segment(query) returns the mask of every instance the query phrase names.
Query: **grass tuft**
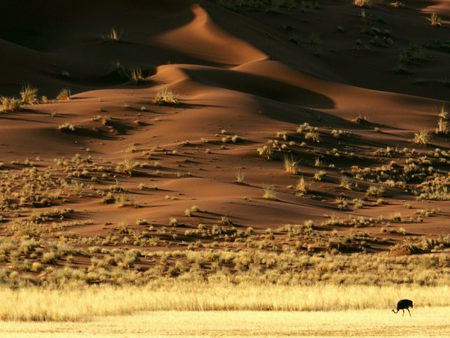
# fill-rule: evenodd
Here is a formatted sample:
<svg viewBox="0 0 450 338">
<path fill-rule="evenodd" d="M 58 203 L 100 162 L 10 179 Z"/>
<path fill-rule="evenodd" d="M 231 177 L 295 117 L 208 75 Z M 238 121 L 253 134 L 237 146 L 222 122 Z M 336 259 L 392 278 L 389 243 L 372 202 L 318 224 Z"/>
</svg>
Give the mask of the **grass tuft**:
<svg viewBox="0 0 450 338">
<path fill-rule="evenodd" d="M 284 159 L 284 166 L 286 173 L 293 174 L 293 175 L 297 174 L 297 167 L 298 161 L 295 161 L 292 156 L 285 156 Z"/>
<path fill-rule="evenodd" d="M 442 25 L 442 20 L 440 16 L 435 13 L 432 13 L 430 17 L 431 18 L 428 18 L 432 26 L 437 27 L 441 27 Z"/>
<path fill-rule="evenodd" d="M 31 105 L 36 103 L 38 102 L 37 97 L 38 89 L 36 88 L 31 87 L 30 85 L 27 85 L 23 87 L 20 93 L 21 100 L 22 104 L 27 104 Z"/>
<path fill-rule="evenodd" d="M 263 197 L 265 199 L 276 200 L 277 198 L 274 186 L 270 185 L 268 185 L 263 187 L 263 192 L 264 190 Z"/>
<path fill-rule="evenodd" d="M 414 133 L 414 137 L 413 141 L 415 144 L 424 145 L 428 145 L 430 141 L 430 134 L 428 131 L 424 130 L 417 131 L 419 132 Z"/>
<path fill-rule="evenodd" d="M 71 94 L 71 93 L 70 89 L 64 88 L 58 93 L 58 94 L 56 98 L 59 101 L 66 101 L 70 100 Z"/>
<path fill-rule="evenodd" d="M 135 69 L 131 69 L 129 73 L 129 77 L 130 81 L 136 84 L 137 84 L 141 83 L 145 81 L 145 78 L 141 69 L 139 68 L 133 68 Z"/>
<path fill-rule="evenodd" d="M 177 95 L 173 91 L 166 89 L 163 90 L 157 93 L 153 100 L 153 103 L 160 105 L 176 105 L 180 103 L 180 101 Z"/>
<path fill-rule="evenodd" d="M 120 41 L 121 36 L 122 35 L 118 33 L 115 28 L 111 28 L 111 29 L 107 34 L 103 35 L 103 40 L 106 41 Z"/>
<path fill-rule="evenodd" d="M 1 97 L 0 102 L 1 100 L 1 112 L 5 112 L 6 113 L 11 112 L 15 112 L 21 110 L 21 100 L 19 99 L 14 98 L 10 97 Z"/>
</svg>

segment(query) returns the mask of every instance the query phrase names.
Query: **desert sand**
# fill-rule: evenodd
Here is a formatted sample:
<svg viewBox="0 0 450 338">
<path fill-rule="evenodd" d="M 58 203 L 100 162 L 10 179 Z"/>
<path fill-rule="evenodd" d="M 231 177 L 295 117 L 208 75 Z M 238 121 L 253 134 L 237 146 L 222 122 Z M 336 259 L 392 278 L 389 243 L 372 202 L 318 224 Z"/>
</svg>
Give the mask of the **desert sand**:
<svg viewBox="0 0 450 338">
<path fill-rule="evenodd" d="M 2 76 L 0 87 L 2 94 L 16 94 L 24 83 L 37 86 L 42 94 L 52 98 L 62 86 L 71 88 L 73 94 L 71 102 L 44 104 L 26 107 L 25 111 L 2 116 L 1 130 L 2 162 L 39 157 L 43 166 L 57 158 L 69 158 L 78 153 L 111 162 L 130 157 L 142 162 L 141 152 L 162 149 L 178 149 L 175 156 L 153 155 L 162 167 L 160 177 L 154 177 L 154 170 L 146 170 L 147 177 L 127 179 L 123 184 L 133 186 L 140 182 L 158 186 L 162 192 L 136 192 L 136 200 L 143 208 L 127 211 L 94 200 L 78 201 L 72 206 L 99 224 L 110 221 L 130 222 L 140 217 L 162 223 L 194 204 L 206 210 L 229 217 L 237 223 L 258 228 L 322 218 L 324 214 L 339 213 L 330 203 L 295 197 L 285 186 L 296 183 L 297 177 L 283 173 L 282 165 L 263 161 L 256 156 L 256 148 L 279 131 L 294 131 L 297 125 L 305 122 L 326 129 L 343 129 L 351 131 L 356 152 L 366 152 L 375 147 L 411 146 L 412 132 L 426 128 L 433 129 L 438 111 L 449 97 L 448 87 L 435 83 L 416 85 L 412 80 L 419 77 L 443 79 L 448 71 L 448 54 L 427 49 L 433 60 L 428 66 L 414 68 L 414 75 L 400 76 L 393 72 L 397 50 L 405 40 L 419 42 L 448 37 L 448 30 L 431 27 L 417 8 L 421 1 L 411 1 L 411 9 L 378 8 L 366 11 L 388 23 L 382 23 L 398 41 L 392 49 L 352 50 L 353 37 L 359 33 L 359 10 L 343 1 L 328 1 L 320 10 L 301 13 L 234 13 L 207 2 L 169 1 L 138 2 L 127 6 L 125 2 L 89 3 L 81 1 L 62 9 L 55 5 L 39 11 L 38 3 L 28 4 L 4 3 L 1 11 L 17 10 L 25 14 L 18 20 L 7 18 L 2 23 Z M 143 69 L 147 75 L 143 84 L 115 83 L 107 77 L 114 62 Z M 301 38 L 310 32 L 321 34 L 323 57 L 314 57 L 306 46 L 292 44 L 281 27 L 291 25 Z M 178 93 L 183 104 L 179 107 L 158 107 L 152 104 L 152 98 L 163 87 Z M 226 145 L 225 150 L 215 144 L 202 144 L 201 138 L 220 142 L 221 137 L 214 136 L 223 130 L 243 138 L 243 145 Z M 109 115 L 118 126 L 118 133 L 101 133 L 91 119 L 97 115 Z M 275 184 L 279 193 L 279 201 L 263 201 L 260 191 L 263 184 Z M 63 123 L 78 125 L 90 132 L 85 135 L 66 135 L 56 129 Z M 426 226 L 428 232 L 444 232 L 447 213 Z M 363 115 L 371 124 L 381 126 L 382 133 L 376 133 L 368 127 L 355 124 L 352 119 Z M 444 2 L 437 2 L 422 9 L 448 15 L 448 8 Z M 102 41 L 102 34 L 107 34 L 112 26 L 121 33 L 120 41 Z M 235 185 L 234 175 L 238 168 L 244 168 L 248 185 Z M 391 214 L 407 196 L 394 197 L 385 210 Z M 378 215 L 386 212 L 379 207 L 360 211 L 363 215 Z M 445 150 L 448 146 L 448 139 L 438 137 L 432 144 Z M 309 174 L 311 169 L 307 160 L 300 159 L 300 171 Z M 331 193 L 334 188 L 325 182 L 314 189 Z M 169 193 L 180 197 L 173 202 L 163 199 Z M 91 227 L 80 231 L 101 232 L 101 227 Z M 435 203 L 433 207 L 447 210 L 446 203 Z M 126 152 L 131 145 L 137 148 L 136 154 Z M 62 72 L 70 73 L 70 79 L 61 79 Z M 331 180 L 339 174 L 334 170 L 329 173 Z M 340 23 L 346 33 L 335 31 Z M 335 143 L 322 145 L 328 149 L 335 147 Z M 177 172 L 191 176 L 177 178 Z M 56 15 L 59 22 L 46 19 Z M 84 24 L 76 24 L 82 14 Z M 413 21 L 410 29 L 401 29 Z M 140 112 L 142 105 L 149 110 Z M 187 140 L 192 145 L 182 146 Z"/>
</svg>

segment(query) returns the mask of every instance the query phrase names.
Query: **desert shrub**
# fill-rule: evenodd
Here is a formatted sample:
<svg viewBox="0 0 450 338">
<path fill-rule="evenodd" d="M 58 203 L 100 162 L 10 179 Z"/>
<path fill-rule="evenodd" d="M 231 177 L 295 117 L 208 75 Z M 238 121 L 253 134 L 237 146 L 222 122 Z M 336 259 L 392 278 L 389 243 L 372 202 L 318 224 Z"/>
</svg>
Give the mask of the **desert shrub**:
<svg viewBox="0 0 450 338">
<path fill-rule="evenodd" d="M 314 180 L 318 181 L 322 181 L 322 180 L 325 176 L 326 175 L 326 171 L 322 170 L 318 170 L 320 171 L 315 172 L 314 176 Z"/>
<path fill-rule="evenodd" d="M 447 120 L 441 119 L 438 120 L 438 125 L 435 131 L 436 134 L 441 135 L 446 135 L 449 133 L 449 129 Z"/>
<path fill-rule="evenodd" d="M 33 104 L 37 103 L 37 97 L 38 89 L 36 88 L 34 88 L 28 85 L 24 86 L 26 87 L 23 87 L 20 93 L 22 104 Z"/>
<path fill-rule="evenodd" d="M 293 174 L 295 175 L 297 172 L 297 165 L 298 161 L 295 161 L 292 156 L 285 156 L 284 159 L 284 166 L 286 173 Z"/>
<path fill-rule="evenodd" d="M 140 163 L 131 158 L 127 158 L 129 159 L 125 159 L 117 164 L 116 167 L 116 172 L 127 174 L 131 176 L 133 176 L 135 173 L 136 167 L 137 169 L 140 165 Z"/>
<path fill-rule="evenodd" d="M 430 135 L 428 131 L 424 130 L 417 131 L 419 132 L 414 133 L 414 137 L 413 142 L 416 144 L 423 145 L 427 145 L 430 141 Z"/>
<path fill-rule="evenodd" d="M 276 200 L 277 198 L 274 186 L 270 185 L 268 185 L 263 187 L 263 198 L 266 199 Z"/>
<path fill-rule="evenodd" d="M 335 203 L 336 201 L 337 207 L 341 210 L 347 210 L 349 207 L 349 203 L 347 199 L 343 197 L 337 197 Z"/>
<path fill-rule="evenodd" d="M 257 151 L 258 155 L 266 159 L 267 160 L 272 160 L 274 157 L 274 152 L 273 147 L 269 144 L 268 144 L 257 148 Z"/>
<path fill-rule="evenodd" d="M 240 184 L 244 184 L 245 182 L 245 176 L 246 176 L 245 172 L 244 172 L 240 169 L 238 169 L 235 175 L 236 181 L 236 183 Z"/>
<path fill-rule="evenodd" d="M 426 62 L 430 60 L 430 56 L 427 54 L 425 52 L 421 47 L 416 44 L 412 43 L 410 43 L 407 47 L 401 50 L 398 59 L 399 64 L 414 65 L 418 65 Z"/>
<path fill-rule="evenodd" d="M 430 178 L 426 180 L 417 186 L 417 194 L 418 194 L 417 198 L 420 200 L 438 200 L 445 201 L 450 200 L 450 174 L 446 175 L 448 176 L 439 175 Z"/>
<path fill-rule="evenodd" d="M 109 32 L 102 36 L 103 40 L 106 41 L 119 41 L 121 37 L 120 33 L 117 32 L 115 28 L 111 28 L 111 29 Z"/>
<path fill-rule="evenodd" d="M 306 195 L 307 194 L 309 189 L 308 185 L 305 180 L 302 176 L 296 186 L 296 194 L 300 196 Z"/>
<path fill-rule="evenodd" d="M 342 176 L 340 181 L 340 185 L 339 186 L 343 188 L 348 190 L 352 190 L 352 183 L 347 176 Z"/>
<path fill-rule="evenodd" d="M 384 193 L 385 189 L 382 187 L 371 186 L 367 189 L 366 194 L 367 196 L 380 197 L 382 197 Z"/>
<path fill-rule="evenodd" d="M 435 133 L 441 135 L 446 135 L 450 132 L 448 124 L 448 112 L 446 111 L 444 106 L 443 105 L 438 116 L 439 117 L 438 121 L 438 125 L 436 129 L 435 128 Z"/>
<path fill-rule="evenodd" d="M 135 69 L 131 69 L 129 73 L 129 80 L 137 84 L 145 81 L 145 78 L 141 69 L 139 68 L 133 68 Z"/>
<path fill-rule="evenodd" d="M 433 12 L 428 20 L 430 21 L 431 25 L 435 27 L 439 27 L 442 26 L 442 20 L 440 16 Z"/>
<path fill-rule="evenodd" d="M 65 89 L 61 89 L 61 90 L 58 94 L 56 98 L 57 100 L 62 101 L 66 101 L 70 100 L 71 93 L 70 89 L 64 88 Z"/>
<path fill-rule="evenodd" d="M 313 142 L 320 143 L 320 136 L 319 132 L 315 131 L 311 131 L 313 132 L 307 132 L 304 137 L 305 137 L 305 140 L 312 140 Z"/>
<path fill-rule="evenodd" d="M 15 112 L 20 110 L 21 108 L 21 100 L 15 98 L 9 97 L 1 97 L 1 111 L 6 113 L 9 112 Z"/>
<path fill-rule="evenodd" d="M 154 98 L 153 103 L 160 105 L 176 105 L 180 103 L 180 101 L 177 95 L 173 91 L 166 89 L 163 90 L 158 92 Z"/>
<path fill-rule="evenodd" d="M 69 123 L 65 123 L 63 124 L 58 126 L 58 130 L 65 132 L 75 132 L 77 128 L 76 127 L 75 125 Z"/>
<path fill-rule="evenodd" d="M 353 0 L 353 5 L 359 7 L 368 7 L 372 6 L 373 2 L 373 0 Z"/>
</svg>

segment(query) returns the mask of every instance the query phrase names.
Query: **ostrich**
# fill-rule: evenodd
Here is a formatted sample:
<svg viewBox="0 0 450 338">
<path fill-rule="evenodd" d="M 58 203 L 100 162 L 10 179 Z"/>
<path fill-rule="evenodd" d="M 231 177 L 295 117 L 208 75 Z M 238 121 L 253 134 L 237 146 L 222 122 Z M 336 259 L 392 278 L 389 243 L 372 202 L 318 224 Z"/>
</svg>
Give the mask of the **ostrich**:
<svg viewBox="0 0 450 338">
<path fill-rule="evenodd" d="M 408 299 L 403 299 L 397 302 L 397 311 L 394 309 L 391 310 L 395 313 L 398 313 L 400 309 L 401 310 L 403 311 L 403 317 L 404 315 L 404 311 L 406 308 L 411 318 L 411 314 L 409 308 L 413 308 L 413 301 L 412 301 Z"/>
</svg>

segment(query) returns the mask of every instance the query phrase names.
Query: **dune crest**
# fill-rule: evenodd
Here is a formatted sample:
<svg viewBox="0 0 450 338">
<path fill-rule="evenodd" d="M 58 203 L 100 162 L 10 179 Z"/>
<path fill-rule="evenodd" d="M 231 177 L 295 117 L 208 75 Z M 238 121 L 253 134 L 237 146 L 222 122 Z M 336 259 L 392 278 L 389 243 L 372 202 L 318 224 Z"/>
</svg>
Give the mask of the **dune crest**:
<svg viewBox="0 0 450 338">
<path fill-rule="evenodd" d="M 159 35 L 153 38 L 154 42 L 160 45 L 204 60 L 209 62 L 228 65 L 237 65 L 253 61 L 267 58 L 268 56 L 248 43 L 232 36 L 224 31 L 213 22 L 207 12 L 200 5 L 192 5 L 192 11 L 194 18 L 190 23 L 182 27 Z"/>
<path fill-rule="evenodd" d="M 427 5 L 429 6 L 425 7 L 423 11 L 427 13 L 434 13 L 448 17 L 447 18 L 447 20 L 450 16 L 450 4 L 448 0 L 435 0 L 432 5 Z"/>
</svg>

